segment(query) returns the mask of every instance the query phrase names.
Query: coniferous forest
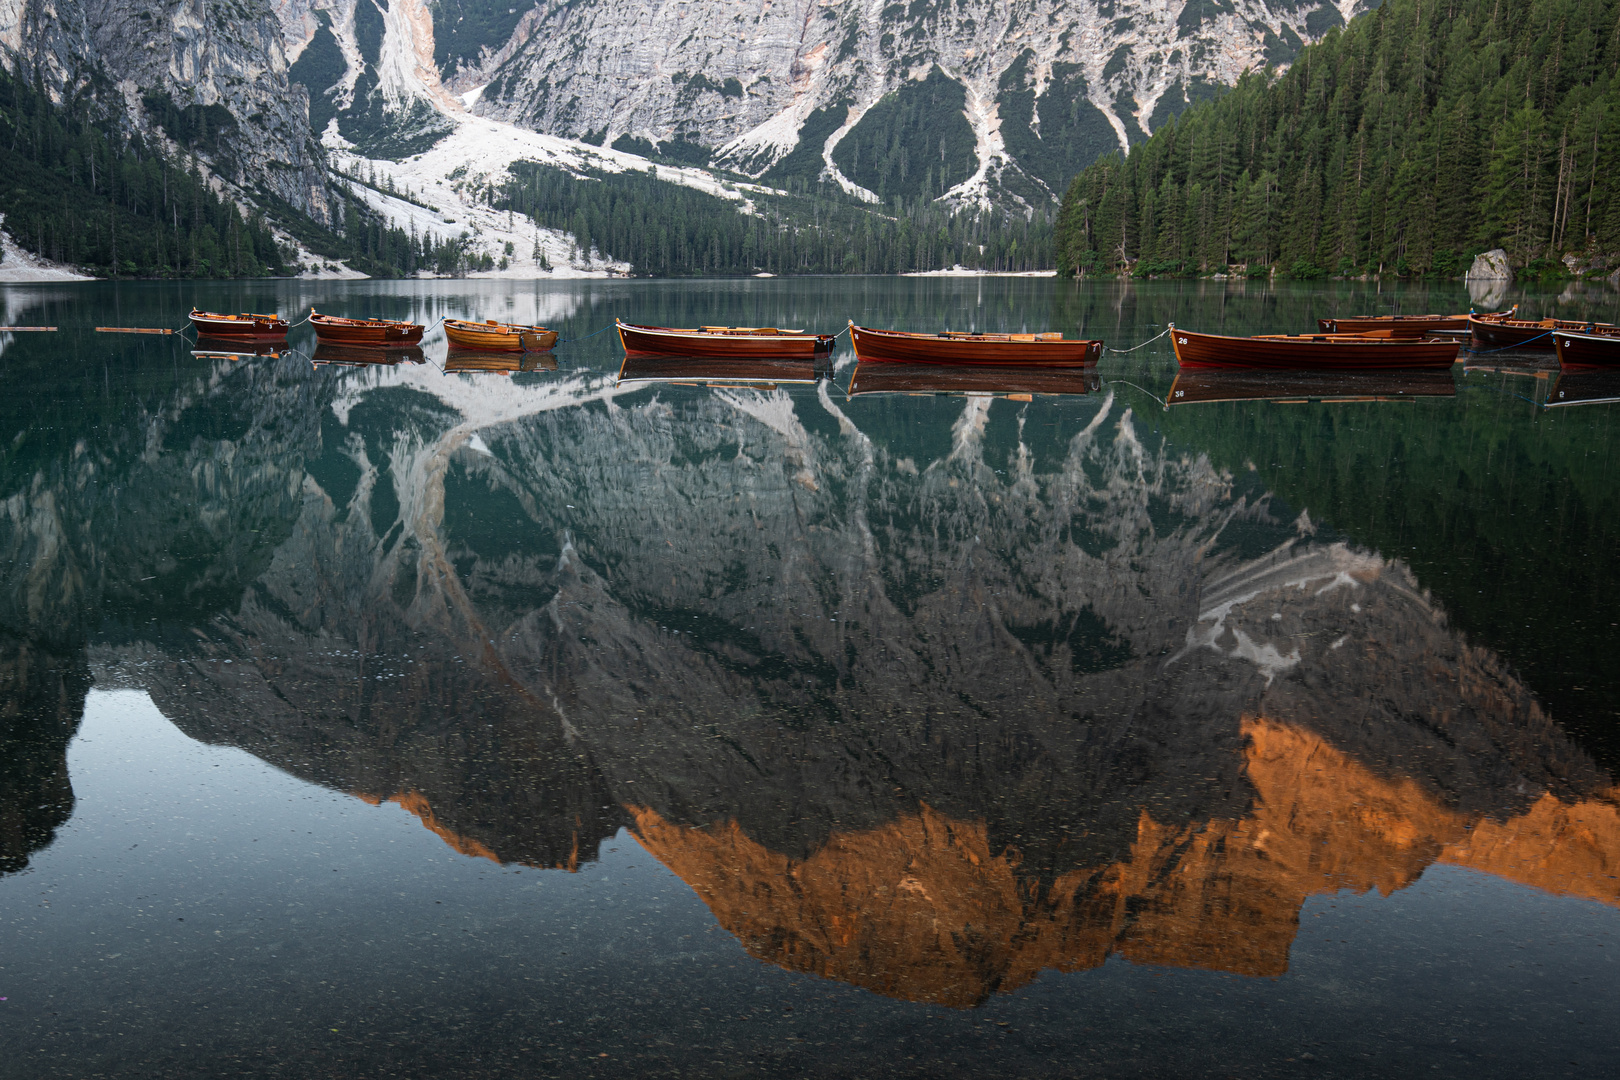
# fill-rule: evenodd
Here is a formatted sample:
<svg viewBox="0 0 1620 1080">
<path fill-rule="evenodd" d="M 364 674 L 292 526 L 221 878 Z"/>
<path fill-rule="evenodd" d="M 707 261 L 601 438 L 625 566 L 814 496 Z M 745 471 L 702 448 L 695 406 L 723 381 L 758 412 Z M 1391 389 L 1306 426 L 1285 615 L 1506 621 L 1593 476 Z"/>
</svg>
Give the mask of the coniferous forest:
<svg viewBox="0 0 1620 1080">
<path fill-rule="evenodd" d="M 485 194 L 490 204 L 531 216 L 538 225 L 571 232 L 580 248 L 630 263 L 635 273 L 661 276 L 748 273 L 896 273 L 960 266 L 1010 272 L 1052 268 L 1052 218 L 1046 215 L 952 213 L 926 196 L 899 197 L 880 208 L 867 209 L 825 184 L 789 179 L 787 197 L 752 196 L 753 213 L 740 213 L 738 201 L 665 182 L 643 172 L 601 173 L 583 177 L 532 162 L 512 163 L 509 183 Z"/>
<path fill-rule="evenodd" d="M 1620 13 L 1617 0 L 1391 0 L 1301 52 L 1286 74 L 1250 73 L 1220 99 L 1191 108 L 1122 158 L 1113 154 L 1079 173 L 1065 196 L 1057 227 L 1057 263 L 1067 273 L 1197 274 L 1238 270 L 1307 278 L 1335 274 L 1461 275 L 1475 253 L 1500 246 L 1527 275 L 1564 273 L 1563 256 L 1574 253 L 1583 268 L 1601 268 L 1620 247 Z"/>
<path fill-rule="evenodd" d="M 0 68 L 0 209 L 8 232 L 33 252 L 107 276 L 178 277 L 234 277 L 286 273 L 283 253 L 261 216 L 246 217 L 212 190 L 194 163 L 144 145 L 138 138 L 125 138 L 85 100 L 58 107 L 42 92 Z"/>
</svg>

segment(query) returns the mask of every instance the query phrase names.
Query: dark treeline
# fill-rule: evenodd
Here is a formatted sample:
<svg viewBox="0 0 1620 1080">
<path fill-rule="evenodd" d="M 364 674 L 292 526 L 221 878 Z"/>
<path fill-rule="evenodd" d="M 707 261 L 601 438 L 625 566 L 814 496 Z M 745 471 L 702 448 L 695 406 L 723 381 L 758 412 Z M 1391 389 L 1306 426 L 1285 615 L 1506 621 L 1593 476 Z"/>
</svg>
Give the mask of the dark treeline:
<svg viewBox="0 0 1620 1080">
<path fill-rule="evenodd" d="M 739 212 L 738 202 L 633 172 L 582 177 L 531 161 L 512 164 L 508 184 L 483 193 L 489 204 L 527 215 L 543 226 L 572 233 L 580 250 L 631 263 L 636 273 L 662 276 L 749 273 L 891 273 L 952 267 L 1012 271 L 1052 268 L 1052 222 L 1040 213 L 1031 219 L 998 213 L 952 213 L 924 197 L 895 203 L 892 214 L 864 208 L 818 184 L 798 184 L 790 197 L 751 195 L 754 213 Z"/>
<path fill-rule="evenodd" d="M 1077 175 L 1064 200 L 1057 228 L 1057 260 L 1065 272 L 1110 272 L 1129 267 L 1139 274 L 1220 272 L 1231 266 L 1302 277 L 1380 273 L 1457 275 L 1477 251 L 1503 246 L 1516 267 L 1559 273 L 1565 252 L 1597 257 L 1620 250 L 1620 21 L 1620 0 L 1391 0 L 1303 51 L 1286 74 L 1250 73 L 1219 100 L 1193 108 L 1127 155 L 1103 159 Z"/>
<path fill-rule="evenodd" d="M 165 151 L 163 146 L 128 133 L 88 98 L 55 105 L 42 90 L 0 68 L 0 208 L 6 230 L 27 250 L 99 276 L 157 278 L 220 278 L 274 276 L 297 272 L 293 249 L 277 242 L 263 211 L 244 215 L 233 201 L 216 193 L 194 159 Z M 329 228 L 264 192 L 258 196 L 277 224 L 316 255 L 378 277 L 400 277 L 424 270 L 449 275 L 493 267 L 492 259 L 472 255 L 466 237 L 411 233 L 389 224 L 339 183 L 334 220 Z M 168 131 L 181 115 L 166 98 L 149 95 L 148 108 Z M 217 125 L 227 128 L 228 113 Z"/>
<path fill-rule="evenodd" d="M 212 190 L 193 161 L 170 155 L 136 137 L 126 137 L 87 100 L 77 100 L 58 107 L 39 89 L 0 68 L 0 213 L 5 214 L 5 227 L 19 243 L 38 254 L 106 276 L 179 277 L 234 277 L 284 273 L 287 259 L 261 215 L 246 216 Z"/>
</svg>

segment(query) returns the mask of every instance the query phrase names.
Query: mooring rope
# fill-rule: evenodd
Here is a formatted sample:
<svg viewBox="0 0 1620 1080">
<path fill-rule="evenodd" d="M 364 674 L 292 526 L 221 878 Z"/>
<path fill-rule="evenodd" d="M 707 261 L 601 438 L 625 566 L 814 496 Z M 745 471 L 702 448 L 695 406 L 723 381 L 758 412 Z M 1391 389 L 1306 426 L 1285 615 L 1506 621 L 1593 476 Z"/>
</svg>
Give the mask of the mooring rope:
<svg viewBox="0 0 1620 1080">
<path fill-rule="evenodd" d="M 1545 332 L 1528 339 L 1495 349 L 1487 350 L 1475 350 L 1471 348 L 1469 351 L 1475 355 L 1489 355 L 1493 353 L 1519 348 L 1521 348 L 1531 342 L 1550 335 L 1556 331 L 1549 330 Z"/>
<path fill-rule="evenodd" d="M 591 333 L 578 338 L 559 339 L 556 344 L 559 345 L 587 340 L 616 327 L 618 325 L 616 321 L 607 325 Z"/>
<path fill-rule="evenodd" d="M 1107 352 L 1121 354 L 1131 353 L 1156 341 L 1170 333 L 1174 330 L 1173 322 L 1168 324 L 1166 329 L 1155 337 L 1128 349 L 1117 349 L 1105 347 Z"/>
</svg>

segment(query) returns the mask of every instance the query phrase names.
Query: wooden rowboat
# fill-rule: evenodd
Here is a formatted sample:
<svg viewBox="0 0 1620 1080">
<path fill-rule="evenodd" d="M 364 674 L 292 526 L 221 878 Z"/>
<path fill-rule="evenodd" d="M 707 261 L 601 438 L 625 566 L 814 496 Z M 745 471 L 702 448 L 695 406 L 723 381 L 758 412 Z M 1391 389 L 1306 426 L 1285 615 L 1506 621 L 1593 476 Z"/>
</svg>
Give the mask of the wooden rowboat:
<svg viewBox="0 0 1620 1080">
<path fill-rule="evenodd" d="M 1353 316 L 1317 319 L 1319 331 L 1325 334 L 1343 333 L 1364 334 L 1369 332 L 1390 331 L 1390 336 L 1405 337 L 1421 337 L 1438 332 L 1468 332 L 1470 312 L 1456 315 L 1415 315 Z M 1483 320 L 1498 320 L 1512 317 L 1518 311 L 1516 306 L 1501 312 L 1478 314 L 1473 317 Z"/>
<path fill-rule="evenodd" d="M 933 366 L 916 364 L 860 363 L 853 374 L 847 393 L 850 397 L 871 393 L 1004 395 L 1026 400 L 1035 394 L 1058 395 L 1079 395 L 1101 391 L 1101 379 L 1095 365 L 1063 367 L 1052 366 L 1024 367 L 1009 365 L 972 366 L 968 365 Z"/>
<path fill-rule="evenodd" d="M 1607 404 L 1620 403 L 1620 369 L 1603 369 L 1599 370 L 1566 370 L 1560 373 L 1544 404 L 1548 408 L 1586 404 Z"/>
<path fill-rule="evenodd" d="M 490 352 L 539 352 L 554 347 L 558 337 L 558 333 L 538 325 L 507 324 L 488 319 L 483 323 L 446 319 L 444 323 L 445 334 L 451 347 Z"/>
<path fill-rule="evenodd" d="M 310 320 L 319 343 L 373 348 L 411 346 L 419 344 L 425 330 L 424 325 L 395 320 L 377 319 L 351 319 L 317 314 L 312 310 Z"/>
<path fill-rule="evenodd" d="M 1460 346 L 1456 341 L 1424 340 L 1353 335 L 1267 335 L 1240 337 L 1197 333 L 1173 327 L 1171 338 L 1181 368 L 1208 368 L 1351 371 L 1448 368 L 1455 362 Z"/>
<path fill-rule="evenodd" d="M 277 315 L 246 313 L 232 315 L 202 311 L 194 308 L 189 315 L 192 326 L 200 336 L 219 338 L 254 339 L 283 339 L 288 335 L 289 323 Z"/>
<path fill-rule="evenodd" d="M 1028 367 L 1078 367 L 1097 364 L 1104 344 L 1100 340 L 1065 340 L 1060 333 L 985 333 L 947 332 L 932 334 L 873 329 L 858 326 L 850 322 L 851 339 L 858 361 L 941 365 L 1012 365 Z"/>
<path fill-rule="evenodd" d="M 1620 334 L 1615 335 L 1583 333 L 1556 329 L 1552 334 L 1555 352 L 1561 368 L 1566 370 L 1597 369 L 1620 369 Z"/>
<path fill-rule="evenodd" d="M 629 324 L 615 320 L 624 351 L 630 355 L 704 358 L 742 358 L 813 359 L 831 354 L 836 335 L 817 335 L 798 330 L 706 326 L 693 329 L 680 329 Z"/>
<path fill-rule="evenodd" d="M 1473 348 L 1477 350 L 1499 349 L 1554 350 L 1553 331 L 1564 331 L 1604 336 L 1620 334 L 1620 327 L 1612 324 L 1550 319 L 1536 321 L 1509 319 L 1483 319 L 1472 315 L 1469 321 Z"/>
<path fill-rule="evenodd" d="M 1420 397 L 1454 397 L 1457 389 L 1450 370 L 1382 371 L 1331 371 L 1209 370 L 1195 369 L 1179 372 L 1165 400 L 1170 405 L 1239 401 L 1310 402 L 1337 403 L 1409 400 Z"/>
</svg>

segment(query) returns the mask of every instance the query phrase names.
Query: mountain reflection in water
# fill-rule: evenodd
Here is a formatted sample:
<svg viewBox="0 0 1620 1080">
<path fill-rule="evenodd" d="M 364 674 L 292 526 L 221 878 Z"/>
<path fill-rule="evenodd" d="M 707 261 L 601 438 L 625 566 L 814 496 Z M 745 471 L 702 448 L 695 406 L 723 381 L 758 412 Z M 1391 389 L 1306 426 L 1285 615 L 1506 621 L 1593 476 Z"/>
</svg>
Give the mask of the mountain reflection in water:
<svg viewBox="0 0 1620 1080">
<path fill-rule="evenodd" d="M 93 445 L 65 443 L 6 478 L 6 804 L 0 808 L 0 870 L 18 870 L 68 813 L 64 750 L 87 685 L 139 687 L 192 738 L 241 747 L 290 773 L 373 802 L 395 800 L 464 855 L 571 870 L 625 824 L 757 958 L 902 998 L 968 1007 L 1053 969 L 1087 969 L 1110 957 L 1263 976 L 1284 973 L 1303 901 L 1318 892 L 1403 889 L 1440 861 L 1560 893 L 1620 904 L 1620 813 L 1612 778 L 1561 732 L 1502 661 L 1462 639 L 1403 563 L 1330 536 L 1253 484 L 1156 435 L 1108 390 L 1068 399 L 833 397 L 824 385 L 804 390 L 654 386 L 617 390 L 613 378 L 569 373 L 447 378 L 430 365 L 321 370 L 289 357 L 215 363 L 173 396 L 152 400 Z"/>
</svg>

